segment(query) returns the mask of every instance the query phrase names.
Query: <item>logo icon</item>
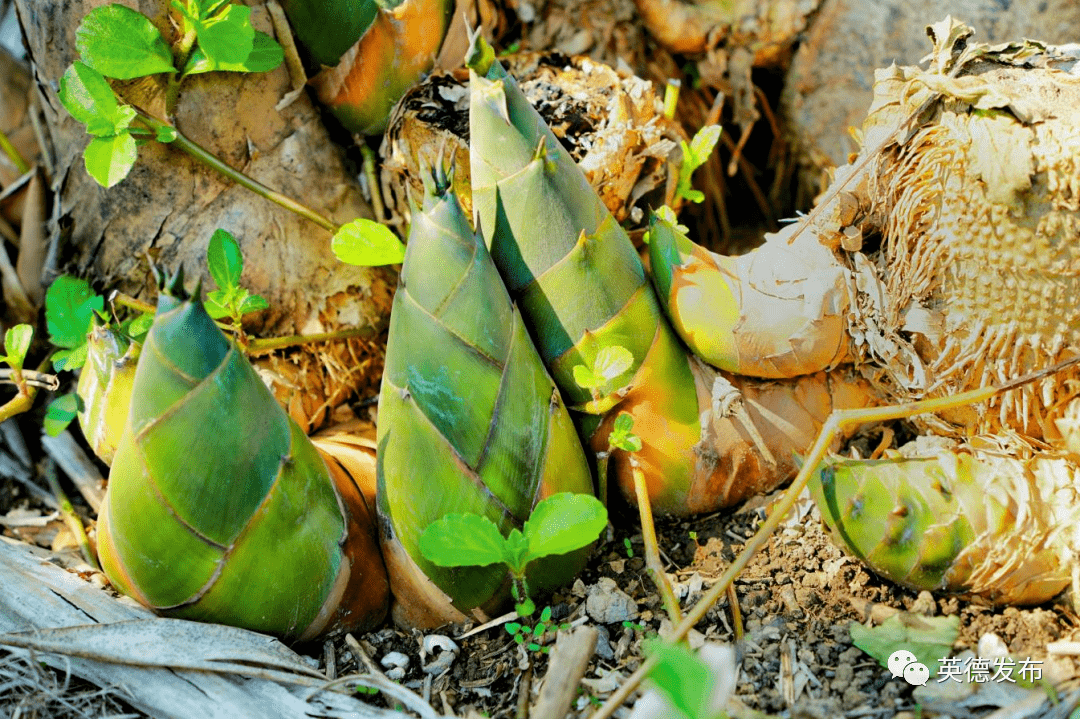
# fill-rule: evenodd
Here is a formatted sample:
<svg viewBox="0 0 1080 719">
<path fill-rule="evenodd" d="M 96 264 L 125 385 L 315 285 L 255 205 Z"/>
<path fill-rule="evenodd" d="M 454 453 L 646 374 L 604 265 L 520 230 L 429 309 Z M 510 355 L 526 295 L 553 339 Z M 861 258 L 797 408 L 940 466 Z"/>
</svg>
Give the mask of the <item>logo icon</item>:
<svg viewBox="0 0 1080 719">
<path fill-rule="evenodd" d="M 914 686 L 924 686 L 929 679 L 929 670 L 927 666 L 917 661 L 915 655 L 907 650 L 900 649 L 893 652 L 887 660 L 887 665 L 894 678 L 903 678 L 910 684 Z"/>
</svg>

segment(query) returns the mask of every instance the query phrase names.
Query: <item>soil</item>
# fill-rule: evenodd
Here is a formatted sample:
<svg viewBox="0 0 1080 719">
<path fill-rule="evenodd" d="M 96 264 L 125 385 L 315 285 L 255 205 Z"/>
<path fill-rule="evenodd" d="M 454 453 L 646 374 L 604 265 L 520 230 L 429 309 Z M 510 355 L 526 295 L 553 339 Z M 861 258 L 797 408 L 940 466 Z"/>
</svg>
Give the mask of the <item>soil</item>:
<svg viewBox="0 0 1080 719">
<path fill-rule="evenodd" d="M 1079 700 L 1076 659 L 1048 656 L 1048 643 L 1080 638 L 1077 618 L 1067 593 L 1051 604 L 1033 608 L 993 608 L 955 598 L 913 592 L 876 577 L 831 542 L 811 501 L 806 496 L 735 582 L 739 613 L 736 619 L 726 598 L 720 601 L 696 627 L 689 641 L 735 643 L 740 666 L 734 698 L 727 708 L 731 717 L 883 717 L 909 719 L 919 716 L 967 718 L 1068 716 Z M 587 569 L 572 586 L 537 602 L 552 609 L 550 625 L 594 625 L 601 635 L 573 707 L 573 716 L 586 717 L 642 662 L 647 641 L 671 628 L 645 566 L 640 524 L 632 509 L 615 507 L 612 526 Z M 468 625 L 441 630 L 461 648 L 456 656 L 441 658 L 439 649 L 422 654 L 425 636 L 388 626 L 356 638 L 361 649 L 377 663 L 395 651 L 409 658 L 400 681 L 426 698 L 439 711 L 458 716 L 517 717 L 522 695 L 534 703 L 547 668 L 554 630 L 543 634 L 540 651 L 527 651 L 501 624 L 473 633 Z M 990 632 L 1001 638 L 1013 658 L 1040 661 L 1044 671 L 1043 691 L 1057 685 L 1057 705 L 1014 686 L 984 685 L 975 693 L 932 680 L 917 690 L 851 643 L 851 623 L 877 624 L 896 612 L 959 617 L 960 630 L 951 656 L 975 650 L 982 638 Z M 773 496 L 755 500 L 735 511 L 685 519 L 659 518 L 658 539 L 671 580 L 684 610 L 692 606 L 731 562 L 766 515 Z M 37 707 L 38 716 L 80 716 L 89 701 L 93 713 L 124 711 L 121 692 L 100 692 L 84 685 L 58 693 L 66 678 L 49 674 L 12 654 L 0 654 L 0 679 L 16 677 L 0 695 L 0 714 Z M 344 637 L 295 648 L 337 676 L 365 670 Z M 5 528 L 3 534 L 55 549 L 61 562 L 78 562 L 61 523 L 55 519 L 38 528 Z M 0 514 L 18 509 L 27 515 L 51 513 L 29 498 L 24 487 L 6 478 L 0 484 Z M 606 625 L 596 621 L 598 606 L 587 598 L 595 594 L 610 598 Z M 629 717 L 630 701 L 614 716 Z M 369 701 L 381 705 L 385 700 L 375 695 Z"/>
</svg>

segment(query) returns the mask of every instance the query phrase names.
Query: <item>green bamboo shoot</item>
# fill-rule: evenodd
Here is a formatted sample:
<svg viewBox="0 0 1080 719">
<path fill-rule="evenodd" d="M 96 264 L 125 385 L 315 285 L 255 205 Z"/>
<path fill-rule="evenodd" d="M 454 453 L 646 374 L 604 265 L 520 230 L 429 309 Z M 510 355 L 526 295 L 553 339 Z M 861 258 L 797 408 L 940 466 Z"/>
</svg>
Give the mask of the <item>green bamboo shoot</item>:
<svg viewBox="0 0 1080 719">
<path fill-rule="evenodd" d="M 98 523 L 99 554 L 104 571 L 117 588 L 164 615 L 224 623 L 293 638 L 308 639 L 322 632 L 373 627 L 386 615 L 387 584 L 368 508 L 355 484 L 336 463 L 329 465 L 297 426 L 280 408 L 237 346 L 220 332 L 196 298 L 186 296 L 180 274 L 160 294 L 156 318 L 143 346 L 133 383 L 125 428 L 113 461 L 108 490 Z"/>
<path fill-rule="evenodd" d="M 559 492 L 593 493 L 588 464 L 561 396 L 545 370 L 517 308 L 513 306 L 482 239 L 473 232 L 444 174 L 435 172 L 435 184 L 429 183 L 423 207 L 414 212 L 406 256 L 393 306 L 378 417 L 378 502 L 385 556 L 395 597 L 394 616 L 399 623 L 428 627 L 492 614 L 507 604 L 511 584 L 503 566 L 445 568 L 428 561 L 419 551 L 419 538 L 428 525 L 450 513 L 473 513 L 489 517 L 505 535 L 513 528 L 521 528 L 538 500 Z M 583 566 L 587 553 L 580 551 L 567 556 L 544 558 L 529 565 L 528 587 L 540 591 L 570 581 Z"/>
</svg>

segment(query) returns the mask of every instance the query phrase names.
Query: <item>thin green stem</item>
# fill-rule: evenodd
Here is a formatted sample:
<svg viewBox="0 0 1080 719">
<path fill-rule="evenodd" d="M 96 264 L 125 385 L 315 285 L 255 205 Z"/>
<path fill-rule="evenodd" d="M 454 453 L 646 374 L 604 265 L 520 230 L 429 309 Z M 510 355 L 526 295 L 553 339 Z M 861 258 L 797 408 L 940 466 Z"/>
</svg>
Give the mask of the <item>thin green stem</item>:
<svg viewBox="0 0 1080 719">
<path fill-rule="evenodd" d="M 332 341 L 357 337 L 364 338 L 373 338 L 386 329 L 387 323 L 384 319 L 374 324 L 322 333 L 307 335 L 296 335 L 267 338 L 258 338 L 250 340 L 247 350 L 248 354 L 253 355 L 268 353 L 275 350 L 306 344 Z"/>
<path fill-rule="evenodd" d="M 176 137 L 171 144 L 205 165 L 256 194 L 316 224 L 332 233 L 337 231 L 338 225 L 314 210 L 266 186 L 245 174 L 231 167 L 202 147 L 182 134 L 172 125 L 157 119 L 136 108 L 140 121 L 156 133 L 161 129 L 168 128 L 176 132 Z"/>
<path fill-rule="evenodd" d="M 608 503 L 608 471 L 610 455 L 610 450 L 596 453 L 597 464 L 597 497 L 606 507 Z"/>
<path fill-rule="evenodd" d="M 59 505 L 59 511 L 66 525 L 76 540 L 85 561 L 96 570 L 100 571 L 100 566 L 90 546 L 88 538 L 81 520 L 75 511 L 68 497 L 60 485 L 57 477 L 55 462 L 50 458 L 46 464 L 45 474 L 51 490 Z"/>
<path fill-rule="evenodd" d="M 28 383 L 24 381 L 18 385 L 18 393 L 6 403 L 0 407 L 0 422 L 27 411 L 33 406 L 39 387 L 35 384 Z M 37 374 L 44 374 L 50 365 L 52 354 L 51 352 L 37 368 Z"/>
<path fill-rule="evenodd" d="M 182 81 L 181 73 L 188 62 L 197 37 L 195 30 L 185 17 L 183 23 L 185 30 L 184 34 L 173 49 L 174 65 L 177 69 L 170 75 L 166 95 L 166 114 L 171 117 L 178 99 L 180 86 Z"/>
<path fill-rule="evenodd" d="M 371 193 L 372 201 L 372 206 L 375 218 L 380 222 L 384 221 L 385 217 L 385 207 L 381 196 L 381 192 L 376 171 L 376 164 L 374 151 L 365 142 L 360 144 L 360 148 L 363 161 L 362 165 L 364 174 Z"/>
<path fill-rule="evenodd" d="M 30 170 L 30 166 L 10 140 L 4 132 L 0 129 L 0 148 L 15 166 L 20 174 L 25 174 Z"/>
<path fill-rule="evenodd" d="M 109 297 L 110 303 L 114 303 L 140 312 L 152 314 L 156 313 L 156 307 L 153 305 L 118 291 L 113 291 Z"/>
<path fill-rule="evenodd" d="M 306 335 L 302 334 L 267 338 L 257 338 L 246 341 L 245 352 L 250 355 L 257 355 L 269 353 L 273 351 L 299 345 L 333 341 L 356 337 L 372 339 L 387 328 L 387 320 L 380 320 L 373 324 L 322 333 Z M 156 309 L 153 305 L 115 290 L 109 297 L 110 302 L 145 313 L 155 313 Z M 235 332 L 236 326 L 216 322 L 220 329 Z"/>
</svg>

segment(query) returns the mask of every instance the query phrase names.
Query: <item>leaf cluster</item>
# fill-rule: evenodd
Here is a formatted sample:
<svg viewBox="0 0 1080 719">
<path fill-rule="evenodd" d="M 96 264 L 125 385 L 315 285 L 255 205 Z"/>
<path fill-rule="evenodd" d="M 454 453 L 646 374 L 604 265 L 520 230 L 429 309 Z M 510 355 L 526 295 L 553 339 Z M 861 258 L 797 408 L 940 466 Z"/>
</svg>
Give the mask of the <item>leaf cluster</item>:
<svg viewBox="0 0 1080 719">
<path fill-rule="evenodd" d="M 565 554 L 586 546 L 597 539 L 607 523 L 607 511 L 601 502 L 591 495 L 563 492 L 548 497 L 537 504 L 522 530 L 514 527 L 505 539 L 497 525 L 486 517 L 471 513 L 447 515 L 428 526 L 420 537 L 419 544 L 422 553 L 430 562 L 443 567 L 482 566 L 504 563 L 514 575 L 522 575 L 530 562 L 545 556 Z"/>
<path fill-rule="evenodd" d="M 81 59 L 68 68 L 60 82 L 59 96 L 66 109 L 94 136 L 83 154 L 87 171 L 101 186 L 112 187 L 128 175 L 136 160 L 138 143 L 152 137 L 162 142 L 170 142 L 176 139 L 175 127 L 166 126 L 155 132 L 132 124 L 139 115 L 134 108 L 120 103 L 107 79 L 127 80 L 168 72 L 174 82 L 189 75 L 213 71 L 264 72 L 276 67 L 283 61 L 283 50 L 272 38 L 251 28 L 249 6 L 231 4 L 228 0 L 187 0 L 183 4 L 175 0 L 171 3 L 181 16 L 181 38 L 172 50 L 150 19 L 137 11 L 116 3 L 92 9 L 83 19 L 76 33 L 76 45 Z"/>
<path fill-rule="evenodd" d="M 243 260 L 239 245 L 233 236 L 223 229 L 217 229 L 212 236 L 207 250 L 207 262 L 209 271 L 218 288 L 208 293 L 205 305 L 208 314 L 215 319 L 227 317 L 231 319 L 234 326 L 240 327 L 242 315 L 266 309 L 270 306 L 266 299 L 259 295 L 253 294 L 238 284 L 243 270 Z"/>
<path fill-rule="evenodd" d="M 617 448 L 629 452 L 636 452 L 641 450 L 642 444 L 640 437 L 632 433 L 633 423 L 633 418 L 629 413 L 623 412 L 619 414 L 614 423 L 613 429 L 609 436 L 609 445 L 613 448 Z"/>
<path fill-rule="evenodd" d="M 676 195 L 698 204 L 704 200 L 704 195 L 701 191 L 693 189 L 691 183 L 691 176 L 696 169 L 707 162 L 720 137 L 721 129 L 720 125 L 708 125 L 700 129 L 689 143 L 681 140 L 680 145 L 682 153 L 682 159 L 676 191 Z"/>
<path fill-rule="evenodd" d="M 508 622 L 505 626 L 508 633 L 513 637 L 515 642 L 524 646 L 530 651 L 546 654 L 550 652 L 550 647 L 545 646 L 540 643 L 547 632 L 553 630 L 564 630 L 570 628 L 569 623 L 556 626 L 551 625 L 552 608 L 548 606 L 542 611 L 538 622 L 532 626 L 518 622 Z"/>
<path fill-rule="evenodd" d="M 94 293 L 86 280 L 62 274 L 47 290 L 45 301 L 47 327 L 51 343 L 61 349 L 53 355 L 53 366 L 56 371 L 73 370 L 83 366 L 87 358 L 87 336 L 90 331 L 95 314 L 104 312 L 104 298 Z"/>
<path fill-rule="evenodd" d="M 46 321 L 50 342 L 59 349 L 52 356 L 54 371 L 75 370 L 84 366 L 88 358 L 88 336 L 95 322 L 109 321 L 109 317 L 104 311 L 104 297 L 93 292 L 87 280 L 63 274 L 56 279 L 47 291 L 45 301 Z M 45 432 L 54 437 L 65 429 L 83 408 L 82 400 L 74 392 L 55 398 L 48 407 L 44 423 Z M 155 316 L 151 313 L 142 313 L 118 323 L 118 331 L 131 341 L 141 342 L 149 330 Z"/>
<path fill-rule="evenodd" d="M 172 0 L 171 4 L 180 14 L 183 19 L 183 29 L 184 34 L 193 33 L 198 40 L 181 71 L 183 76 L 215 71 L 254 72 L 265 72 L 276 68 L 283 60 L 283 51 L 280 45 L 267 34 L 254 30 L 250 21 L 251 8 L 243 5 L 232 4 L 229 0 Z"/>
</svg>

